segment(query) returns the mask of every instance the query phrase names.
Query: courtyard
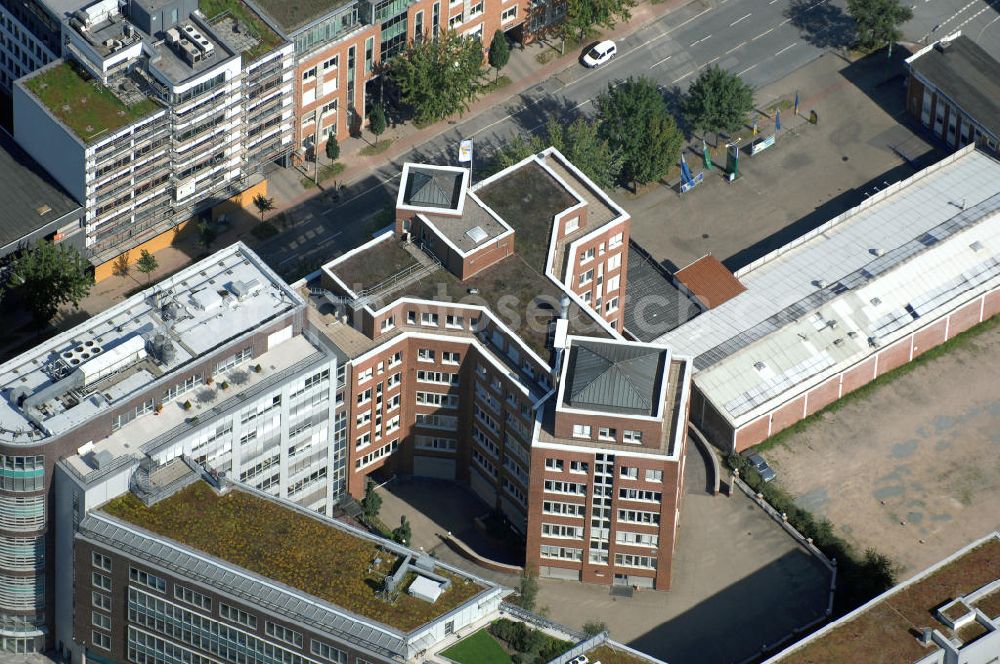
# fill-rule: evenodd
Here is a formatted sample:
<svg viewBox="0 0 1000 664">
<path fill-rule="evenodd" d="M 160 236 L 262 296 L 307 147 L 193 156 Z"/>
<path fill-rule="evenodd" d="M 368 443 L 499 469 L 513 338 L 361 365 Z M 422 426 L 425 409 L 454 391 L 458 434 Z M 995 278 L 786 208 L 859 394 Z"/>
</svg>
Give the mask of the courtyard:
<svg viewBox="0 0 1000 664">
<path fill-rule="evenodd" d="M 608 587 L 542 578 L 536 608 L 555 621 L 579 630 L 589 620 L 605 621 L 613 639 L 669 662 L 697 662 L 701 664 L 727 664 L 745 659 L 826 613 L 830 581 L 827 569 L 739 491 L 732 497 L 708 495 L 706 462 L 691 442 L 685 472 L 685 491 L 670 591 L 640 591 L 629 597 L 611 595 Z M 490 511 L 486 505 L 465 488 L 442 481 L 417 479 L 401 482 L 393 481 L 378 489 L 384 500 L 380 518 L 392 527 L 404 513 L 413 525 L 413 546 L 421 546 L 444 561 L 515 588 L 519 576 L 494 572 L 472 564 L 454 553 L 436 534 L 452 530 L 483 555 L 496 551 L 479 551 L 471 519 Z"/>
</svg>

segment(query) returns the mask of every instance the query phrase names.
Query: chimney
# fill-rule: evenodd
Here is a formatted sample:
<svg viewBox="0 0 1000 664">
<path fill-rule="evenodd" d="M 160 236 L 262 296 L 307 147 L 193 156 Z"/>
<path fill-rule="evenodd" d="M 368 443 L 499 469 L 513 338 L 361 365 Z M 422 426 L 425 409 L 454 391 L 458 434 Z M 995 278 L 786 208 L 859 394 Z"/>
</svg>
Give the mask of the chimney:
<svg viewBox="0 0 1000 664">
<path fill-rule="evenodd" d="M 919 640 L 921 644 L 925 646 L 930 645 L 933 641 L 933 629 L 929 627 L 926 627 L 922 629 L 921 635 Z"/>
</svg>

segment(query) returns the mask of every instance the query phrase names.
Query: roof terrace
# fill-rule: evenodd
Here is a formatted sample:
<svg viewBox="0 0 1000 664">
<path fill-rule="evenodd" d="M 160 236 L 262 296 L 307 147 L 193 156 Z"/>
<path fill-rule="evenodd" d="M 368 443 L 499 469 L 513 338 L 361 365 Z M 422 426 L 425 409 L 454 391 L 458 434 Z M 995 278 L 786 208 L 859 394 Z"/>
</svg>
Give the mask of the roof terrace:
<svg viewBox="0 0 1000 664">
<path fill-rule="evenodd" d="M 241 0 L 199 0 L 199 9 L 206 17 L 215 32 L 229 44 L 241 52 L 244 64 L 255 60 L 280 45 L 284 40 L 268 24 Z"/>
<path fill-rule="evenodd" d="M 165 386 L 171 376 L 205 354 L 259 328 L 263 324 L 304 305 L 303 300 L 242 243 L 237 243 L 191 266 L 0 366 L 0 440 L 12 443 L 35 444 L 68 431 L 128 400 L 160 380 Z"/>
<path fill-rule="evenodd" d="M 24 85 L 49 111 L 53 116 L 68 127 L 85 143 L 89 143 L 103 135 L 114 131 L 153 113 L 162 107 L 148 97 L 144 97 L 135 104 L 127 105 L 113 93 L 111 89 L 91 77 L 76 65 L 64 60 L 51 66 L 43 68 L 25 80 Z"/>
<path fill-rule="evenodd" d="M 1000 535 L 994 534 L 923 574 L 898 586 L 769 661 L 784 664 L 838 664 L 863 661 L 869 664 L 909 664 L 944 661 L 936 659 L 925 659 L 941 648 L 934 642 L 925 645 L 921 643 L 920 636 L 925 628 L 935 628 L 954 646 L 963 647 L 984 636 L 988 630 L 977 620 L 969 621 L 957 629 L 945 628 L 939 620 L 958 618 L 958 613 L 970 613 L 972 608 L 958 612 L 948 611 L 963 603 L 953 601 L 986 586 L 992 588 L 1000 577 Z M 984 613 L 988 624 L 995 621 L 1000 611 L 996 602 L 988 594 L 978 602 L 970 600 L 970 604 Z"/>
<path fill-rule="evenodd" d="M 312 22 L 318 20 L 335 11 L 353 3 L 356 0 L 299 0 L 292 2 L 285 0 L 256 0 L 256 5 L 271 18 L 285 35 L 289 35 Z"/>
<path fill-rule="evenodd" d="M 197 482 L 148 507 L 133 494 L 128 493 L 107 503 L 101 510 L 108 515 L 311 595 L 359 616 L 384 624 L 401 632 L 410 632 L 463 604 L 488 588 L 471 579 L 437 566 L 430 574 L 446 578 L 450 582 L 433 603 L 402 591 L 393 603 L 379 595 L 384 582 L 404 561 L 397 551 L 316 516 L 284 506 L 280 502 L 236 488 L 220 495 L 204 482 Z M 406 574 L 399 587 L 406 590 L 417 577 L 427 578 L 412 570 Z"/>
<path fill-rule="evenodd" d="M 389 234 L 366 249 L 352 255 L 340 263 L 335 262 L 326 267 L 357 294 L 374 290 L 379 291 L 377 299 L 370 304 L 376 310 L 400 298 L 411 298 L 486 307 L 543 359 L 547 359 L 549 327 L 552 320 L 558 316 L 563 293 L 558 286 L 528 263 L 519 251 L 464 281 L 440 267 L 426 269 L 414 279 L 397 278 L 396 275 L 405 274 L 422 265 L 413 253 L 421 251 L 412 245 L 406 246 Z M 569 313 L 570 329 L 575 334 L 608 337 L 607 332 L 586 312 L 572 302 Z M 521 245 L 515 240 L 515 248 Z"/>
</svg>

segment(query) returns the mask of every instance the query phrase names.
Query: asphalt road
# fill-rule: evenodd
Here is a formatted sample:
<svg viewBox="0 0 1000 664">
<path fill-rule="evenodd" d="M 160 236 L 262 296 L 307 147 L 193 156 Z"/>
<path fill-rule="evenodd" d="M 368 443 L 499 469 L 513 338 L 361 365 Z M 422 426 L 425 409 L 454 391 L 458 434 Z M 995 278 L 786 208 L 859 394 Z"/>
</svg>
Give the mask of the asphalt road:
<svg viewBox="0 0 1000 664">
<path fill-rule="evenodd" d="M 669 101 L 675 101 L 702 69 L 712 63 L 740 75 L 756 89 L 783 77 L 830 49 L 845 45 L 850 35 L 850 23 L 843 0 L 696 0 L 619 41 L 619 57 L 594 71 L 574 65 L 501 105 L 463 121 L 354 184 L 339 201 L 322 194 L 291 212 L 298 224 L 260 249 L 278 271 L 307 272 L 371 236 L 374 217 L 395 195 L 402 162 L 453 163 L 459 140 L 474 137 L 478 154 L 482 155 L 517 131 L 537 131 L 552 114 L 566 121 L 593 111 L 593 100 L 610 85 L 631 75 L 644 75 L 656 81 Z M 914 0 L 915 17 L 906 27 L 907 39 L 918 41 L 938 26 L 928 39 L 960 29 L 992 50 L 1000 45 L 1000 16 L 995 8 L 1000 0 Z"/>
</svg>

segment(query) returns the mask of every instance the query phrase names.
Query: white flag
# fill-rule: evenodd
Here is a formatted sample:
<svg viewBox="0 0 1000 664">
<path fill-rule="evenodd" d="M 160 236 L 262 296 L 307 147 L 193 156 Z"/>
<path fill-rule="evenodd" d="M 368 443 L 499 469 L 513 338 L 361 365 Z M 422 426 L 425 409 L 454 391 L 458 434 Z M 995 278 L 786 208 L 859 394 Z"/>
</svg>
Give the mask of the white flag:
<svg viewBox="0 0 1000 664">
<path fill-rule="evenodd" d="M 473 139 L 465 139 L 460 142 L 458 157 L 458 162 L 471 162 L 473 157 Z"/>
</svg>

